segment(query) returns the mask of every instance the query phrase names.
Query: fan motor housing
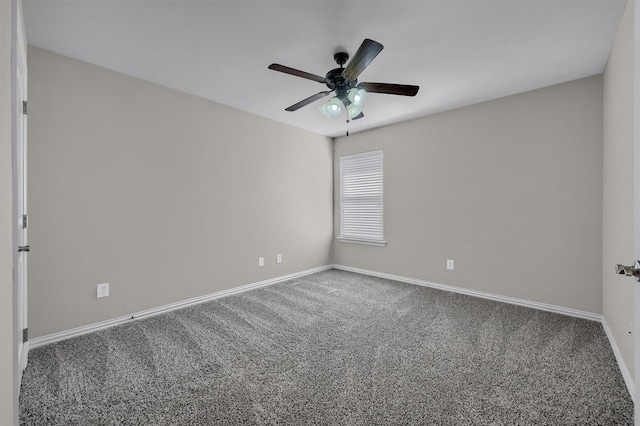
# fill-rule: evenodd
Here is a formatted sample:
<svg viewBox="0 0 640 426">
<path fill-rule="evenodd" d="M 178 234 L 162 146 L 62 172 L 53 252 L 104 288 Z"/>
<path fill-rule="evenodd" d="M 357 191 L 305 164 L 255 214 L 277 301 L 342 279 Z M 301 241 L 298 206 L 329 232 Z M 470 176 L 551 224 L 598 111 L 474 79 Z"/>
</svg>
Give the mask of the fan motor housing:
<svg viewBox="0 0 640 426">
<path fill-rule="evenodd" d="M 329 71 L 326 75 L 327 82 L 326 84 L 328 88 L 332 90 L 336 90 L 336 94 L 339 98 L 346 97 L 347 91 L 357 85 L 357 79 L 346 79 L 343 75 L 343 68 L 337 68 Z"/>
</svg>

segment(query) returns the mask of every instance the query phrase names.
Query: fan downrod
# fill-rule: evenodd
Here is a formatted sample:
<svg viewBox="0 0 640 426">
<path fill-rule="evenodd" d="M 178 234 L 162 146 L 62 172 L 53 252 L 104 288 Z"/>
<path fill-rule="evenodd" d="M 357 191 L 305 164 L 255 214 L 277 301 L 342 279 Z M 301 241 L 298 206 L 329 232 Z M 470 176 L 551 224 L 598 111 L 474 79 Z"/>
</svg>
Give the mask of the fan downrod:
<svg viewBox="0 0 640 426">
<path fill-rule="evenodd" d="M 349 58 L 348 52 L 338 52 L 333 55 L 340 68 L 336 68 L 329 71 L 326 75 L 326 85 L 331 90 L 335 90 L 338 98 L 341 99 L 346 98 L 347 92 L 350 88 L 354 87 L 358 80 L 348 80 L 343 75 L 344 68 L 343 66 Z"/>
</svg>

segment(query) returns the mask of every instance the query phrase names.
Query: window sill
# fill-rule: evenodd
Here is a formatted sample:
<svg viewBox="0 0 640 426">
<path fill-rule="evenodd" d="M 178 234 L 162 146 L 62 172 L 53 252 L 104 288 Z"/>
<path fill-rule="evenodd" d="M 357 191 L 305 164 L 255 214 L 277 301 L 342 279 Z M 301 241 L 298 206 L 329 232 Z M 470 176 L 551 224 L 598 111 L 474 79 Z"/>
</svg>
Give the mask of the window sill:
<svg viewBox="0 0 640 426">
<path fill-rule="evenodd" d="M 339 237 L 335 238 L 341 242 L 346 243 L 357 244 L 375 246 L 383 247 L 386 246 L 386 241 L 380 240 L 373 240 L 355 239 Z"/>
</svg>

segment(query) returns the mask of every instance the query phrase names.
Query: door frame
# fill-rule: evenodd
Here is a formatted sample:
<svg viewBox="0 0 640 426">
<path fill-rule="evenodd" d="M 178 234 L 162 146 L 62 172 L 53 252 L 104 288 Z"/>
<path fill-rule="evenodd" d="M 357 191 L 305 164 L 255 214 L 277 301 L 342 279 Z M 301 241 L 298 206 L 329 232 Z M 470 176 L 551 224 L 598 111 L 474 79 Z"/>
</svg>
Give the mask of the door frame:
<svg viewBox="0 0 640 426">
<path fill-rule="evenodd" d="M 14 343 L 15 359 L 14 364 L 17 393 L 20 387 L 22 372 L 27 365 L 28 351 L 28 339 L 23 342 L 23 330 L 27 328 L 27 257 L 26 252 L 18 252 L 18 245 L 27 245 L 26 228 L 22 228 L 22 218 L 26 212 L 27 198 L 26 179 L 27 131 L 26 114 L 24 114 L 23 103 L 27 98 L 27 46 L 22 7 L 22 2 L 18 0 L 14 2 L 13 22 L 14 34 L 12 50 L 12 70 L 13 74 L 12 95 L 13 100 L 12 153 L 13 213 L 13 267 L 14 271 L 13 286 L 13 297 Z"/>
<path fill-rule="evenodd" d="M 634 1 L 634 6 L 633 29 L 634 33 L 633 38 L 633 117 L 634 177 L 634 210 L 634 244 L 635 258 L 640 260 L 640 116 L 640 6 L 640 2 Z M 633 345 L 634 349 L 634 421 L 636 426 L 640 426 L 640 339 L 635 331 L 640 329 L 640 283 L 635 283 L 634 288 L 634 332 L 633 330 L 634 341 Z"/>
</svg>

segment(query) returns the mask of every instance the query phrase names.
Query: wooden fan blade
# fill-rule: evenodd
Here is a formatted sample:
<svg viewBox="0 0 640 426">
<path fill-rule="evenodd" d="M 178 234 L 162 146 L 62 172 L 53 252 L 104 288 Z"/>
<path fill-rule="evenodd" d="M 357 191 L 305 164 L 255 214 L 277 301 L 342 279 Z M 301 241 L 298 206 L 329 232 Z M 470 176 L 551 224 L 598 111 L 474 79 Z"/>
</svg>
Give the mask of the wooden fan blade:
<svg viewBox="0 0 640 426">
<path fill-rule="evenodd" d="M 269 69 L 300 77 L 311 80 L 321 83 L 326 83 L 326 78 L 285 66 L 278 64 L 273 64 L 269 65 Z"/>
<path fill-rule="evenodd" d="M 332 92 L 330 91 L 323 91 L 309 97 L 285 109 L 287 111 L 293 112 L 309 104 L 330 94 Z"/>
<path fill-rule="evenodd" d="M 365 39 L 347 65 L 343 73 L 343 77 L 350 79 L 356 79 L 360 74 L 380 52 L 383 48 L 383 45 L 375 41 L 369 39 Z"/>
<path fill-rule="evenodd" d="M 418 92 L 420 86 L 398 84 L 378 83 L 363 82 L 363 83 L 358 84 L 358 88 L 364 89 L 367 93 L 378 93 L 398 95 L 409 96 L 415 96 Z"/>
</svg>

